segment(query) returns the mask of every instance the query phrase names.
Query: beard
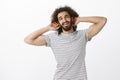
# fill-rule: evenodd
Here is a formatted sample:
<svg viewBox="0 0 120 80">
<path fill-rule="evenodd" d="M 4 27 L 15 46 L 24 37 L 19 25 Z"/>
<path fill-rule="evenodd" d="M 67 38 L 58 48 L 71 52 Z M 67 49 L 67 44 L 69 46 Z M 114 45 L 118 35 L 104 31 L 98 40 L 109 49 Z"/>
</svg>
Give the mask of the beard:
<svg viewBox="0 0 120 80">
<path fill-rule="evenodd" d="M 67 21 L 63 23 L 62 23 L 61 27 L 64 31 L 68 31 L 72 29 L 72 27 L 71 22 Z M 66 23 L 70 25 L 64 26 L 64 23 L 65 25 Z"/>
<path fill-rule="evenodd" d="M 71 30 L 72 26 L 64 26 L 66 27 L 62 27 L 62 28 L 64 31 L 68 31 Z"/>
</svg>

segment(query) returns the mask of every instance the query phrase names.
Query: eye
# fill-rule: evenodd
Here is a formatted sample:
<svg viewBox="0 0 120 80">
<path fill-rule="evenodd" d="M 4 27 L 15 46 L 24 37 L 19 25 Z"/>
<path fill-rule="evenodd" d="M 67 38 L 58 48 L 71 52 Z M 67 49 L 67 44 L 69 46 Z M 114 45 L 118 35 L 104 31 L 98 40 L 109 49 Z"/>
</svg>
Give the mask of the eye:
<svg viewBox="0 0 120 80">
<path fill-rule="evenodd" d="M 62 20 L 61 16 L 58 20 Z"/>
<path fill-rule="evenodd" d="M 69 18 L 69 15 L 66 15 L 65 18 Z"/>
</svg>

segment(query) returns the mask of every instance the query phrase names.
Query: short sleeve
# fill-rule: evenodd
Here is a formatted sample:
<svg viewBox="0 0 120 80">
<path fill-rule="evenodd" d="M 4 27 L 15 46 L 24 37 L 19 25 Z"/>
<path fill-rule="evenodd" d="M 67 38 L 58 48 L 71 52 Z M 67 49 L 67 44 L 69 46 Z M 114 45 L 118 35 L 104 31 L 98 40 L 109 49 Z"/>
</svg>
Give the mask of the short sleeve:
<svg viewBox="0 0 120 80">
<path fill-rule="evenodd" d="M 46 47 L 50 47 L 50 36 L 49 35 L 45 35 L 43 36 L 47 43 Z"/>
<path fill-rule="evenodd" d="M 88 27 L 87 29 L 83 29 L 83 32 L 85 36 L 85 40 L 88 42 L 89 41 L 91 41 L 91 39 L 88 39 Z"/>
</svg>

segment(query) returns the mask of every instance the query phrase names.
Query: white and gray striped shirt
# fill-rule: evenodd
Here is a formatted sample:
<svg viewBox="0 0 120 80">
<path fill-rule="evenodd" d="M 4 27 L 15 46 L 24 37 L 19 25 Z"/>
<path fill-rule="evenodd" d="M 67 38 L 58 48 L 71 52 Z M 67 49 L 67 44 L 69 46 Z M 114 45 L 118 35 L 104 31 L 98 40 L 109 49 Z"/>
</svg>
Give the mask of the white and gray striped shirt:
<svg viewBox="0 0 120 80">
<path fill-rule="evenodd" d="M 66 34 L 62 33 L 59 36 L 57 32 L 51 33 L 48 34 L 44 36 L 47 43 L 47 46 L 51 48 L 55 56 L 55 58 L 57 62 L 57 70 L 55 72 L 54 76 L 54 80 L 87 80 L 87 74 L 85 64 L 85 60 L 86 48 L 86 44 L 88 41 L 88 29 L 81 29 L 83 30 L 78 30 L 73 32 L 73 33 Z"/>
</svg>

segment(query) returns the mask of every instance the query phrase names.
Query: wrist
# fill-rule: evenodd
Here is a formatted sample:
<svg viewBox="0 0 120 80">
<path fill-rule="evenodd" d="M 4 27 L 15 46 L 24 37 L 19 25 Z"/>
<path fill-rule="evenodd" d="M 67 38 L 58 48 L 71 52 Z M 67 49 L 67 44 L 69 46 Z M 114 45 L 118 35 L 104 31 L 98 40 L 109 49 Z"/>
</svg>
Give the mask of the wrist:
<svg viewBox="0 0 120 80">
<path fill-rule="evenodd" d="M 86 21 L 86 17 L 79 17 L 79 22 L 85 22 Z"/>
<path fill-rule="evenodd" d="M 46 30 L 50 31 L 51 29 L 51 25 L 50 24 L 46 26 Z"/>
</svg>

